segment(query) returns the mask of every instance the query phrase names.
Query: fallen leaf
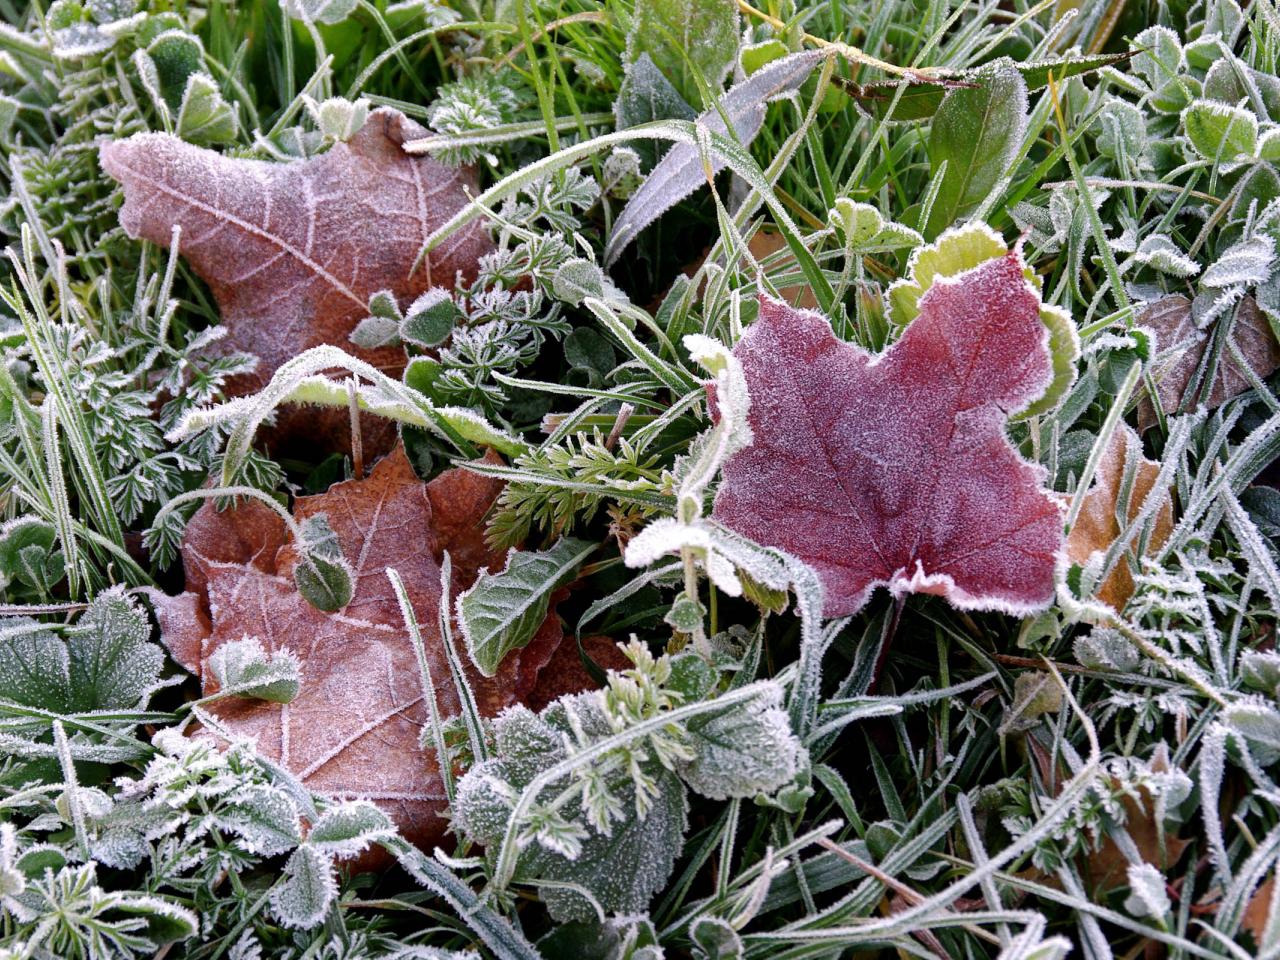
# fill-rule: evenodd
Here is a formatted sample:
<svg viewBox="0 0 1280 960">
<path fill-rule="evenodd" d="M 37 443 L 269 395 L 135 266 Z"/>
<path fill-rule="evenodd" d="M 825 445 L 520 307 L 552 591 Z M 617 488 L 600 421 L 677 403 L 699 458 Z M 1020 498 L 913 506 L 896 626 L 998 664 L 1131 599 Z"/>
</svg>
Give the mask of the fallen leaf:
<svg viewBox="0 0 1280 960">
<path fill-rule="evenodd" d="M 1122 533 L 1119 500 L 1126 470 L 1133 463 L 1132 489 L 1123 513 L 1129 523 L 1134 520 L 1152 489 L 1160 471 L 1160 464 L 1143 457 L 1141 441 L 1133 430 L 1123 423 L 1114 433 L 1098 465 L 1092 486 L 1085 496 L 1079 515 L 1068 536 L 1066 546 L 1067 556 L 1074 563 L 1084 564 L 1094 552 L 1107 550 Z M 1095 594 L 1095 599 L 1121 611 L 1134 592 L 1134 580 L 1128 563 L 1122 556 Z M 1146 552 L 1151 556 L 1166 542 L 1173 529 L 1172 497 L 1166 491 L 1156 513 Z"/>
<path fill-rule="evenodd" d="M 1270 917 L 1276 879 L 1274 872 L 1257 889 L 1248 900 L 1241 918 L 1241 926 L 1252 934 L 1255 946 L 1260 946 L 1264 944 L 1268 924 Z"/>
<path fill-rule="evenodd" d="M 1173 836 L 1167 831 L 1160 831 L 1155 821 L 1156 802 L 1144 786 L 1138 789 L 1140 800 L 1125 793 L 1120 803 L 1124 811 L 1123 829 L 1129 834 L 1143 862 L 1148 863 L 1165 872 L 1178 861 L 1190 841 Z M 1098 895 L 1115 887 L 1127 885 L 1127 873 L 1130 861 L 1110 836 L 1105 836 L 1098 848 L 1090 850 L 1086 856 L 1091 889 Z M 1118 787 L 1121 781 L 1113 780 L 1113 784 Z"/>
<path fill-rule="evenodd" d="M 168 247 L 174 226 L 181 227 L 180 252 L 197 274 L 209 285 L 229 332 L 219 348 L 246 351 L 259 357 L 259 367 L 232 387 L 241 394 L 259 389 L 279 366 L 308 347 L 335 344 L 396 376 L 406 358 L 400 346 L 362 349 L 348 341 L 353 328 L 367 315 L 371 294 L 388 289 L 404 304 L 434 285 L 452 286 L 457 273 L 471 274 L 490 244 L 479 221 L 451 237 L 413 270 L 427 236 L 467 202 L 477 183 L 470 169 L 451 169 L 432 159 L 405 154 L 402 144 L 427 132 L 397 110 L 373 110 L 361 131 L 317 157 L 284 163 L 234 158 L 193 146 L 169 134 L 144 133 L 104 144 L 99 152 L 103 169 L 125 187 L 120 219 L 127 234 Z M 315 411 L 306 412 L 314 433 Z"/>
<path fill-rule="evenodd" d="M 287 648 L 301 661 L 302 686 L 298 697 L 287 705 L 232 697 L 207 707 L 231 733 L 255 738 L 259 751 L 295 774 L 312 790 L 335 799 L 368 798 L 384 807 L 408 838 L 426 847 L 441 840 L 447 822 L 441 818 L 445 797 L 435 757 L 419 745 L 428 716 L 416 655 L 385 569 L 392 567 L 400 573 L 420 626 L 442 716 L 457 714 L 459 705 L 438 627 L 441 559 L 446 548 L 455 557 L 453 595 L 467 587 L 487 564 L 501 565 L 483 549 L 483 519 L 502 484 L 462 469 L 449 470 L 427 485 L 417 479 L 401 446 L 379 462 L 368 477 L 337 484 L 324 494 L 299 498 L 294 511 L 298 520 L 324 513 L 353 572 L 353 597 L 335 614 L 318 611 L 297 592 L 292 577 L 298 554 L 272 511 L 248 505 L 220 512 L 207 503 L 192 520 L 181 549 L 190 591 L 176 597 L 154 596 L 162 637 L 176 660 L 200 678 L 205 695 L 218 692 L 209 658 L 225 643 L 256 637 L 268 655 Z M 551 663 L 548 679 L 553 694 L 583 689 L 566 682 L 578 653 L 574 644 L 565 644 L 574 660 L 556 655 L 564 633 L 553 608 L 527 646 L 505 658 L 492 680 L 467 667 L 480 712 L 491 716 L 514 702 L 548 700 L 537 681 Z"/>
<path fill-rule="evenodd" d="M 1186 396 L 1212 340 L 1212 331 L 1198 330 L 1193 322 L 1190 299 L 1174 294 L 1143 305 L 1135 323 L 1155 331 L 1158 356 L 1154 371 L 1161 406 L 1168 415 L 1197 405 L 1201 391 L 1197 388 L 1195 396 Z M 1230 335 L 1248 366 L 1259 379 L 1264 379 L 1280 368 L 1280 344 L 1253 296 L 1245 296 L 1237 307 Z M 1244 370 L 1225 343 L 1205 405 L 1212 409 L 1252 388 Z M 1143 395 L 1138 408 L 1140 430 L 1144 432 L 1157 422 L 1151 399 Z"/>
<path fill-rule="evenodd" d="M 1016 251 L 930 286 L 902 337 L 879 357 L 835 338 L 826 318 L 762 297 L 759 317 L 733 351 L 743 365 L 751 397 L 750 424 L 756 440 L 726 463 L 714 510 L 714 518 L 760 543 L 780 547 L 815 567 L 825 587 L 825 616 L 843 616 L 859 610 L 877 585 L 886 585 L 896 596 L 913 591 L 940 594 L 959 607 L 1025 613 L 1044 607 L 1054 596 L 1054 561 L 1062 545 L 1062 515 L 1057 503 L 1043 488 L 1045 470 L 1022 459 L 1004 435 L 1004 420 L 1040 397 L 1053 379 L 1047 329 L 1040 320 L 1040 304 Z"/>
</svg>

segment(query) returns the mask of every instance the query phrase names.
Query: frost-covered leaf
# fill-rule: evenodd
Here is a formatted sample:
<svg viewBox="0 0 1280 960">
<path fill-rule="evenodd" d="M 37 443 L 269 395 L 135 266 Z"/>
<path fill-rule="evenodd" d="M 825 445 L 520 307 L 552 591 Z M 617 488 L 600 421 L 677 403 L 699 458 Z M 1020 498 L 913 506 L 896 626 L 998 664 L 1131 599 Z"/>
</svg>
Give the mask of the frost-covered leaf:
<svg viewBox="0 0 1280 960">
<path fill-rule="evenodd" d="M 1125 908 L 1131 915 L 1159 920 L 1165 917 L 1171 909 L 1171 902 L 1166 889 L 1166 880 L 1159 870 L 1147 863 L 1130 864 L 1127 872 L 1130 893 L 1124 904 Z"/>
<path fill-rule="evenodd" d="M 125 201 L 119 216 L 128 234 L 168 246 L 174 226 L 181 226 L 180 252 L 197 274 L 209 284 L 229 332 L 217 348 L 250 352 L 261 358 L 254 374 L 238 378 L 233 385 L 242 392 L 261 387 L 280 365 L 307 348 L 321 344 L 347 345 L 373 294 L 387 289 L 405 303 L 433 285 L 452 285 L 456 272 L 474 273 L 477 259 L 491 246 L 478 222 L 459 232 L 413 269 L 426 237 L 467 201 L 467 191 L 476 187 L 470 171 L 449 169 L 433 159 L 406 154 L 401 145 L 427 131 L 395 110 L 378 109 L 353 138 L 312 159 L 280 163 L 226 157 L 165 134 L 146 133 L 104 144 L 99 152 L 104 170 L 124 185 Z M 405 356 L 398 346 L 356 351 L 360 358 L 392 373 L 403 367 Z M 315 431 L 315 413 L 304 416 L 307 430 Z"/>
<path fill-rule="evenodd" d="M 1099 154 L 1118 160 L 1124 158 L 1137 164 L 1143 157 L 1148 147 L 1145 115 L 1139 108 L 1122 99 L 1112 98 L 1099 113 L 1097 122 L 1101 128 L 1096 142 Z"/>
<path fill-rule="evenodd" d="M 1280 654 L 1275 651 L 1247 651 L 1241 655 L 1240 672 L 1245 683 L 1250 687 L 1268 694 L 1274 697 L 1280 694 Z"/>
<path fill-rule="evenodd" d="M 1102 628 L 1095 628 L 1090 633 L 1076 639 L 1073 645 L 1073 652 L 1077 662 L 1088 669 L 1099 670 L 1108 670 L 1127 673 L 1136 671 L 1141 663 L 1141 657 L 1138 650 L 1130 641 L 1114 630 Z"/>
<path fill-rule="evenodd" d="M 1155 88 L 1176 77 L 1181 73 L 1185 62 L 1180 38 L 1174 31 L 1165 26 L 1156 25 L 1144 29 L 1133 38 L 1130 46 L 1135 52 L 1131 61 L 1131 70 L 1145 79 L 1150 87 Z"/>
<path fill-rule="evenodd" d="M 1107 551 L 1134 520 L 1152 491 L 1160 471 L 1160 464 L 1143 457 L 1141 440 L 1131 428 L 1121 423 L 1115 431 L 1097 466 L 1093 484 L 1085 496 L 1077 518 L 1068 535 L 1065 553 L 1070 561 L 1084 565 L 1096 551 Z M 1094 599 L 1121 611 L 1134 592 L 1133 574 L 1126 556 L 1128 550 L 1122 554 L 1105 580 L 1094 592 Z M 1159 500 L 1146 549 L 1146 554 L 1154 554 L 1167 540 L 1173 529 L 1172 503 L 1168 491 L 1157 493 Z M 1138 544 L 1136 536 L 1130 540 L 1130 550 Z M 1127 495 L 1122 503 L 1122 490 Z"/>
<path fill-rule="evenodd" d="M 902 337 L 879 358 L 835 338 L 825 318 L 762 299 L 759 318 L 733 351 L 743 365 L 751 395 L 752 445 L 726 462 L 713 517 L 756 542 L 785 549 L 815 568 L 825 586 L 827 617 L 858 611 L 876 585 L 887 585 L 893 593 L 926 592 L 942 594 L 959 607 L 1028 613 L 1053 599 L 1055 557 L 1062 544 L 1060 509 L 1043 488 L 1043 470 L 1024 461 L 1004 437 L 1005 418 L 1038 399 L 1052 381 L 1051 356 L 1038 298 L 1026 280 L 1019 253 L 986 262 L 928 290 Z"/>
<path fill-rule="evenodd" d="M 611 836 L 593 832 L 581 842 L 581 850 L 574 861 L 538 847 L 529 858 L 535 885 L 538 880 L 583 886 L 608 914 L 639 914 L 647 910 L 651 897 L 665 885 L 683 848 L 687 819 L 687 802 L 685 788 L 674 774 L 663 770 L 656 773 L 654 802 L 643 819 L 633 816 L 613 825 Z M 559 921 L 594 919 L 598 914 L 590 902 L 567 886 L 540 885 L 539 892 L 553 918 Z"/>
<path fill-rule="evenodd" d="M 143 705 L 158 685 L 165 658 L 160 647 L 150 641 L 151 628 L 144 613 L 120 586 L 101 592 L 75 626 L 69 629 L 66 642 L 30 621 L 7 620 L 6 636 L 0 639 L 0 698 L 60 713 L 86 712 L 103 709 L 132 709 Z"/>
<path fill-rule="evenodd" d="M 1269 279 L 1275 256 L 1275 243 L 1269 236 L 1258 235 L 1250 239 L 1236 244 L 1223 253 L 1205 271 L 1201 279 L 1203 286 L 1220 289 L 1238 286 L 1250 286 L 1263 283 Z"/>
<path fill-rule="evenodd" d="M 838 199 L 828 214 L 828 222 L 841 230 L 846 247 L 859 253 L 877 252 L 923 245 L 924 240 L 917 231 L 896 222 L 884 220 L 878 209 L 872 205 L 853 201 L 843 197 Z"/>
<path fill-rule="evenodd" d="M 1010 250 L 1001 238 L 984 223 L 972 223 L 960 228 L 947 231 L 932 244 L 919 247 L 913 252 L 908 265 L 908 276 L 894 282 L 886 294 L 887 318 L 897 326 L 904 327 L 919 314 L 921 299 L 934 283 L 958 276 L 991 260 L 1008 256 Z M 1079 337 L 1072 319 L 1064 310 L 1041 303 L 1039 317 L 1049 332 L 1049 349 L 1052 356 L 1053 381 L 1038 400 L 1032 402 L 1018 416 L 1023 417 L 1051 412 L 1058 404 L 1076 380 L 1076 363 L 1080 355 Z M 1023 274 L 1037 292 L 1041 291 L 1039 278 L 1028 265 Z"/>
<path fill-rule="evenodd" d="M 189 76 L 176 121 L 176 134 L 187 142 L 202 145 L 233 142 L 237 134 L 236 114 L 223 97 L 217 85 L 206 74 L 196 73 Z"/>
<path fill-rule="evenodd" d="M 628 64 L 613 107 L 618 129 L 625 129 L 649 122 L 667 119 L 693 120 L 697 113 L 660 70 L 646 50 Z"/>
<path fill-rule="evenodd" d="M 270 900 L 273 913 L 285 927 L 297 929 L 309 929 L 321 924 L 338 892 L 338 887 L 332 863 L 324 853 L 307 844 L 296 849 L 287 861 L 282 878 L 271 891 Z"/>
<path fill-rule="evenodd" d="M 383 807 L 407 838 L 422 843 L 437 843 L 446 824 L 440 817 L 446 795 L 433 757 L 418 746 L 429 717 L 415 651 L 386 571 L 393 567 L 402 579 L 419 622 L 442 716 L 458 714 L 459 704 L 439 629 L 440 563 L 446 550 L 453 559 L 454 591 L 461 592 L 495 559 L 484 546 L 482 522 L 502 484 L 462 469 L 448 470 L 427 485 L 416 477 L 402 447 L 378 462 L 368 477 L 337 484 L 326 493 L 297 499 L 293 513 L 300 522 L 325 514 L 343 556 L 351 558 L 353 593 L 342 610 L 326 614 L 299 596 L 292 579 L 299 555 L 272 511 L 247 506 L 218 513 L 209 503 L 191 520 L 182 548 L 190 593 L 155 599 L 164 641 L 178 661 L 202 678 L 206 694 L 217 691 L 211 660 L 222 647 L 251 635 L 272 657 L 289 650 L 300 662 L 303 681 L 296 699 L 286 704 L 237 697 L 215 700 L 205 708 L 231 733 L 255 738 L 257 749 L 292 773 L 311 790 L 336 802 L 365 797 Z M 508 656 L 495 679 L 469 674 L 479 709 L 490 716 L 512 702 L 535 694 L 544 667 L 551 681 L 561 669 L 556 656 L 563 633 L 559 619 L 551 614 L 525 649 Z M 569 643 L 563 655 L 578 659 L 576 647 Z"/>
<path fill-rule="evenodd" d="M 1193 409 L 1202 402 L 1211 409 L 1251 388 L 1250 381 L 1228 346 L 1219 355 L 1211 387 L 1206 391 L 1201 366 L 1212 339 L 1212 331 L 1197 330 L 1189 299 L 1180 295 L 1172 295 L 1142 305 L 1135 322 L 1155 332 L 1158 355 L 1153 370 L 1162 409 L 1171 414 L 1183 409 Z M 1232 316 L 1217 322 L 1231 322 L 1230 338 L 1256 376 L 1264 379 L 1280 368 L 1280 343 L 1252 296 L 1244 296 Z M 1150 401 L 1144 394 L 1139 403 L 1139 425 L 1144 432 L 1157 421 Z"/>
<path fill-rule="evenodd" d="M 343 141 L 350 140 L 363 128 L 369 117 L 369 101 L 363 98 L 353 101 L 340 97 L 333 97 L 317 103 L 313 98 L 307 97 L 304 101 L 310 114 L 322 134 L 328 138 Z"/>
<path fill-rule="evenodd" d="M 690 721 L 687 728 L 695 755 L 693 759 L 679 764 L 678 773 L 695 792 L 714 799 L 746 798 L 775 791 L 791 781 L 797 770 L 804 749 L 791 730 L 788 714 L 782 707 L 782 689 L 777 683 L 765 681 L 758 684 L 760 696 L 727 708 L 723 712 L 701 716 Z"/>
<path fill-rule="evenodd" d="M 216 819 L 217 828 L 238 837 L 241 846 L 246 852 L 263 856 L 273 856 L 292 850 L 301 841 L 301 824 L 297 807 L 287 793 L 276 787 L 259 784 L 246 784 L 234 793 L 227 804 L 219 809 Z"/>
<path fill-rule="evenodd" d="M 357 0 L 283 0 L 282 7 L 285 13 L 292 18 L 313 23 L 334 24 L 343 21 L 353 12 L 357 5 Z"/>
<path fill-rule="evenodd" d="M 217 649 L 209 658 L 209 671 L 219 693 L 233 692 L 238 696 L 287 704 L 297 697 L 301 680 L 301 666 L 296 655 L 290 650 L 284 648 L 268 654 L 257 637 L 247 637 L 243 640 L 227 643 Z"/>
<path fill-rule="evenodd" d="M 552 594 L 574 579 L 581 564 L 597 547 L 593 542 L 562 537 L 551 549 L 539 552 L 513 550 L 508 555 L 506 565 L 498 574 L 483 572 L 470 589 L 457 598 L 457 617 L 472 661 L 484 676 L 494 676 L 505 657 L 513 650 L 522 648 L 531 641 L 546 618 Z"/>
<path fill-rule="evenodd" d="M 1232 729 L 1243 736 L 1257 753 L 1262 763 L 1269 764 L 1280 758 L 1280 714 L 1273 705 L 1259 698 L 1252 698 L 1232 703 L 1222 714 L 1223 721 Z"/>
<path fill-rule="evenodd" d="M 1180 278 L 1188 278 L 1200 272 L 1200 266 L 1177 247 L 1170 238 L 1162 234 L 1152 234 L 1142 240 L 1134 254 L 1134 259 L 1164 274 Z"/>
<path fill-rule="evenodd" d="M 298 546 L 298 558 L 294 568 L 294 581 L 299 593 L 318 610 L 332 612 L 344 608 L 351 600 L 354 587 L 352 570 L 325 515 L 320 513 L 307 516 L 300 526 L 301 540 Z"/>
<path fill-rule="evenodd" d="M 327 854 L 343 860 L 362 854 L 373 842 L 395 835 L 394 823 L 379 809 L 368 801 L 350 801 L 327 809 L 315 823 L 308 834 L 306 843 Z"/>
<path fill-rule="evenodd" d="M 703 100 L 696 77 L 700 75 L 713 93 L 717 93 L 737 57 L 738 45 L 738 7 L 735 0 L 637 0 L 632 16 L 632 25 L 627 44 L 627 62 L 634 63 L 647 54 L 661 74 L 669 80 L 684 101 L 689 104 L 701 104 Z"/>
<path fill-rule="evenodd" d="M 1205 100 L 1197 100 L 1183 111 L 1182 120 L 1187 136 L 1195 150 L 1204 158 L 1222 164 L 1227 170 L 1255 155 L 1260 124 L 1255 114 L 1246 108 Z"/>
<path fill-rule="evenodd" d="M 1004 174 L 1021 142 L 1027 123 L 1027 86 L 1021 74 L 1008 59 L 996 62 L 974 80 L 977 86 L 955 88 L 947 92 L 933 119 L 928 145 L 930 164 L 935 176 L 945 162 L 946 168 L 924 232 L 927 237 L 933 238 L 984 200 Z"/>
<path fill-rule="evenodd" d="M 736 84 L 719 99 L 719 104 L 701 114 L 695 122 L 712 132 L 726 133 L 725 116 L 729 119 L 735 137 L 744 145 L 750 144 L 762 127 L 768 102 L 798 91 L 824 55 L 816 50 L 794 54 L 769 64 L 745 80 Z M 678 143 L 669 150 L 630 199 L 615 223 L 604 254 L 604 266 L 610 266 L 641 231 L 677 203 L 707 183 L 700 151 L 692 144 Z M 722 160 L 713 157 L 713 166 L 717 171 L 725 166 Z"/>
<path fill-rule="evenodd" d="M 1043 715 L 1056 713 L 1061 710 L 1063 699 L 1061 689 L 1053 677 L 1048 672 L 1028 671 L 1019 674 L 1015 679 L 1013 699 L 1006 711 L 997 732 L 1002 736 L 1028 731 L 1034 727 Z"/>
<path fill-rule="evenodd" d="M 737 931 L 724 919 L 714 916 L 699 916 L 690 925 L 690 937 L 695 947 L 695 956 L 700 960 L 740 960 L 744 956 L 742 940 Z"/>
</svg>

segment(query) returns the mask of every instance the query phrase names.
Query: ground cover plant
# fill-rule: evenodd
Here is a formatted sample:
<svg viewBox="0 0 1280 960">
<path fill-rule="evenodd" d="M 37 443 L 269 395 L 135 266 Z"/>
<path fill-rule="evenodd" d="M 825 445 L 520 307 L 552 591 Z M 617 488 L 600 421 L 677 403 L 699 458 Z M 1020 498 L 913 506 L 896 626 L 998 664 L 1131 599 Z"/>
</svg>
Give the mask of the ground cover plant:
<svg viewBox="0 0 1280 960">
<path fill-rule="evenodd" d="M 715 959 L 880 956 L 1048 958 L 1280 956 L 1280 467 L 1280 10 L 1270 1 L 728 0 L 0 0 L 0 777 L 0 957 Z"/>
</svg>

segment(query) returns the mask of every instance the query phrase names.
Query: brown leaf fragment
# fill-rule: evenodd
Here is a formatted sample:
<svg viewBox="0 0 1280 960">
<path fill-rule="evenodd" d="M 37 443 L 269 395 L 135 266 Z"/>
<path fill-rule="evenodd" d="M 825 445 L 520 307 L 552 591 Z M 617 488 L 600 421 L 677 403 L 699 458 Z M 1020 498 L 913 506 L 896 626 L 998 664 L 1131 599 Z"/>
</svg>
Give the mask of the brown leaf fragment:
<svg viewBox="0 0 1280 960">
<path fill-rule="evenodd" d="M 797 269 L 796 261 L 790 253 L 785 239 L 781 233 L 761 228 L 753 235 L 747 244 L 748 251 L 756 261 L 762 262 L 778 253 L 784 253 L 775 266 L 774 271 L 792 271 Z M 778 292 L 781 299 L 793 306 L 802 309 L 816 309 L 819 305 L 810 288 L 805 284 L 801 284 L 780 288 Z"/>
<path fill-rule="evenodd" d="M 413 270 L 427 236 L 466 203 L 477 182 L 471 169 L 451 169 L 432 159 L 405 154 L 403 142 L 426 135 L 425 129 L 398 111 L 384 108 L 373 111 L 361 131 L 313 159 L 279 163 L 229 157 L 185 143 L 171 134 L 145 133 L 104 144 L 99 152 L 103 169 L 124 186 L 125 202 L 120 211 L 121 224 L 130 236 L 169 246 L 174 226 L 181 227 L 180 253 L 213 292 L 229 334 L 219 347 L 250 352 L 261 360 L 256 371 L 232 386 L 240 394 L 259 389 L 280 365 L 309 347 L 335 344 L 397 377 L 406 360 L 401 347 L 358 348 L 348 340 L 376 291 L 390 290 L 403 305 L 433 285 L 453 287 L 456 274 L 473 275 L 478 258 L 492 247 L 479 222 L 455 234 Z M 315 411 L 305 418 L 314 434 Z M 347 415 L 332 412 L 335 425 Z"/>
<path fill-rule="evenodd" d="M 1136 796 L 1126 791 L 1122 795 L 1120 801 L 1124 814 L 1122 826 L 1132 840 L 1142 861 L 1152 865 L 1165 874 L 1180 858 L 1190 841 L 1172 835 L 1157 822 L 1157 804 L 1155 798 L 1145 786 L 1138 786 Z M 1107 890 L 1127 884 L 1127 871 L 1130 861 L 1110 836 L 1105 836 L 1098 847 L 1089 851 L 1086 857 L 1091 888 L 1098 895 Z M 1166 750 L 1161 749 L 1153 759 L 1151 766 L 1153 772 L 1167 772 L 1171 766 Z M 1112 787 L 1118 791 L 1122 786 L 1120 779 L 1112 778 Z"/>
<path fill-rule="evenodd" d="M 1084 564 L 1095 551 L 1105 551 L 1120 537 L 1122 530 L 1121 516 L 1126 517 L 1125 527 L 1138 515 L 1160 472 L 1160 464 L 1143 457 L 1141 440 L 1131 428 L 1122 423 L 1113 435 L 1099 463 L 1092 486 L 1085 496 L 1080 513 L 1067 538 L 1066 551 L 1071 562 Z M 1134 591 L 1134 582 L 1129 563 L 1122 557 L 1113 568 L 1094 597 L 1117 610 L 1122 610 Z M 1166 542 L 1173 529 L 1172 497 L 1166 491 L 1157 511 L 1146 553 L 1151 556 Z M 1119 501 L 1126 471 L 1131 466 L 1133 473 L 1131 493 L 1123 509 Z"/>
<path fill-rule="evenodd" d="M 1196 407 L 1202 394 L 1199 384 L 1192 395 L 1188 395 L 1206 352 L 1212 342 L 1211 330 L 1199 331 L 1193 322 L 1190 299 L 1174 294 L 1144 305 L 1137 316 L 1137 324 L 1155 331 L 1158 356 L 1154 370 L 1161 407 L 1168 414 Z M 1252 371 L 1259 379 L 1264 379 L 1280 367 L 1280 343 L 1253 297 L 1245 296 L 1235 310 L 1229 335 Z M 1251 388 L 1243 367 L 1226 344 L 1219 356 L 1216 376 L 1207 396 L 1206 407 L 1213 409 Z M 1150 398 L 1144 395 L 1138 408 L 1140 430 L 1144 432 L 1157 422 Z"/>
<path fill-rule="evenodd" d="M 326 493 L 297 500 L 297 519 L 324 513 L 354 574 L 354 593 L 346 607 L 332 614 L 314 609 L 297 591 L 292 577 L 297 553 L 251 504 L 219 512 L 207 503 L 194 519 L 181 549 L 190 590 L 179 596 L 154 598 L 163 639 L 178 660 L 200 678 L 206 695 L 217 691 L 208 660 L 221 645 L 255 636 L 269 653 L 288 648 L 303 665 L 300 695 L 288 705 L 235 697 L 213 702 L 208 708 L 231 733 L 255 738 L 259 751 L 294 773 L 311 789 L 334 798 L 367 797 L 385 808 L 408 838 L 424 846 L 439 842 L 444 832 L 444 791 L 434 755 L 419 744 L 429 717 L 415 652 L 385 570 L 392 567 L 400 573 L 419 624 L 442 716 L 455 715 L 460 708 L 439 629 L 441 558 L 448 543 L 467 547 L 462 530 L 480 538 L 483 517 L 500 488 L 463 469 L 448 471 L 430 485 L 420 482 L 399 445 L 364 478 L 338 483 Z M 541 675 L 563 645 L 563 628 L 553 600 L 549 614 L 528 646 L 509 655 L 491 680 L 466 665 L 479 708 L 486 716 L 535 693 Z M 451 587 L 454 597 L 474 579 L 477 568 L 456 566 Z M 583 689 L 556 675 L 552 686 L 560 692 Z"/>
<path fill-rule="evenodd" d="M 1245 906 L 1241 922 L 1242 927 L 1253 935 L 1255 947 L 1263 945 L 1269 920 L 1271 916 L 1276 880 L 1274 872 L 1257 889 L 1252 895 Z"/>
</svg>

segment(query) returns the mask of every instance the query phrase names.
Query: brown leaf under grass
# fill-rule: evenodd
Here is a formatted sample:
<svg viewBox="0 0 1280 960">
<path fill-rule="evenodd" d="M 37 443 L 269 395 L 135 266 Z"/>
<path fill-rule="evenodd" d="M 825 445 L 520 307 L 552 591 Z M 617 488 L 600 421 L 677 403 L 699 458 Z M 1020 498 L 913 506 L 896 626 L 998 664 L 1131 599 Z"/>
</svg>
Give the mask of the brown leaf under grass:
<svg viewBox="0 0 1280 960">
<path fill-rule="evenodd" d="M 279 517 L 258 503 L 220 512 L 207 503 L 190 522 L 182 547 L 188 593 L 155 599 L 163 639 L 176 660 L 200 678 L 204 695 L 218 691 L 208 666 L 210 656 L 225 643 L 256 636 L 268 652 L 290 649 L 302 663 L 300 695 L 289 705 L 237 698 L 214 702 L 209 709 L 231 733 L 254 738 L 260 751 L 295 774 L 312 790 L 333 798 L 365 797 L 383 806 L 408 838 L 427 847 L 440 841 L 445 829 L 443 785 L 434 755 L 419 745 L 429 715 L 415 653 L 385 569 L 399 571 L 420 625 L 442 715 L 455 715 L 460 708 L 438 627 L 441 558 L 446 550 L 453 560 L 453 596 L 471 584 L 483 566 L 502 564 L 483 545 L 483 519 L 502 484 L 462 469 L 450 470 L 426 485 L 415 476 L 401 446 L 377 464 L 369 477 L 337 484 L 324 494 L 299 498 L 294 514 L 299 519 L 324 512 L 354 573 L 354 593 L 346 608 L 331 614 L 314 609 L 297 591 L 292 578 L 297 556 Z M 529 645 L 509 655 L 491 679 L 466 666 L 480 711 L 491 716 L 514 702 L 539 703 L 589 685 L 574 643 L 562 643 L 563 627 L 553 607 Z M 604 639 L 591 641 L 592 654 L 614 666 L 616 650 Z"/>
<path fill-rule="evenodd" d="M 365 349 L 350 343 L 349 334 L 367 314 L 370 295 L 388 289 L 404 304 L 433 285 L 453 287 L 457 273 L 473 276 L 478 258 L 492 247 L 479 222 L 455 234 L 414 268 L 427 236 L 465 204 L 477 185 L 471 169 L 452 169 L 430 158 L 405 154 L 403 142 L 426 135 L 425 129 L 395 109 L 375 109 L 357 135 L 314 158 L 283 163 L 235 158 L 191 145 L 169 134 L 143 133 L 101 146 L 102 168 L 125 187 L 120 222 L 130 236 L 169 246 L 174 225 L 181 227 L 180 253 L 211 289 L 228 332 L 221 348 L 250 352 L 260 358 L 258 369 L 232 386 L 238 394 L 258 390 L 282 364 L 309 347 L 333 343 L 397 377 L 406 360 L 400 346 Z M 284 412 L 275 434 L 282 437 L 305 423 L 310 444 L 316 443 L 317 412 Z M 346 437 L 345 413 L 322 417 L 324 429 Z M 376 437 L 386 422 L 370 421 Z"/>
<path fill-rule="evenodd" d="M 1156 364 L 1156 377 L 1161 407 L 1167 415 L 1196 407 L 1202 392 L 1197 384 L 1195 396 L 1188 396 L 1206 352 L 1212 344 L 1211 331 L 1198 330 L 1193 321 L 1190 300 L 1183 295 L 1172 295 L 1144 304 L 1135 322 L 1156 332 L 1156 347 L 1160 357 Z M 1253 297 L 1247 295 L 1240 302 L 1231 321 L 1230 339 L 1235 343 L 1253 374 L 1262 380 L 1280 368 L 1280 344 Z M 1204 403 L 1210 410 L 1250 389 L 1251 385 L 1241 365 L 1225 344 L 1217 366 L 1217 372 Z M 1140 431 L 1144 432 L 1157 422 L 1151 399 L 1144 395 L 1138 406 Z"/>
<path fill-rule="evenodd" d="M 1144 458 L 1139 436 L 1122 422 L 1114 433 L 1099 463 L 1092 486 L 1085 496 L 1081 511 L 1067 538 L 1066 553 L 1071 562 L 1084 564 L 1093 552 L 1106 550 L 1122 535 L 1120 516 L 1127 517 L 1126 525 L 1136 517 L 1154 486 L 1160 470 L 1160 463 Z M 1095 598 L 1118 611 L 1123 609 L 1134 591 L 1135 585 L 1129 562 L 1121 556 L 1096 593 Z M 1146 553 L 1153 554 L 1166 542 L 1173 529 L 1172 497 L 1166 492 L 1157 510 Z M 1127 464 L 1133 464 L 1132 490 L 1126 505 L 1121 510 L 1120 497 Z"/>
</svg>

